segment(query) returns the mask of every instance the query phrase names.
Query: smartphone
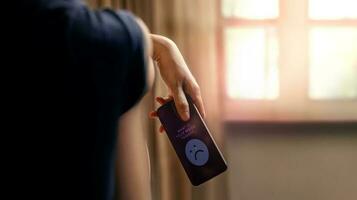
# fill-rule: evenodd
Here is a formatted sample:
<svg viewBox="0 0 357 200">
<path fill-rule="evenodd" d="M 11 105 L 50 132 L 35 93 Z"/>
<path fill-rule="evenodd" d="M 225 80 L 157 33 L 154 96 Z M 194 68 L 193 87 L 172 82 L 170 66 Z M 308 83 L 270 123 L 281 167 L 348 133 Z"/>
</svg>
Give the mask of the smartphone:
<svg viewBox="0 0 357 200">
<path fill-rule="evenodd" d="M 189 179 L 194 186 L 199 185 L 226 171 L 227 167 L 226 162 L 216 144 L 198 110 L 189 97 L 187 97 L 190 110 L 190 119 L 187 121 L 183 121 L 176 110 L 174 101 L 170 101 L 159 107 L 157 111 L 159 119 L 161 122 L 174 149 Z"/>
</svg>

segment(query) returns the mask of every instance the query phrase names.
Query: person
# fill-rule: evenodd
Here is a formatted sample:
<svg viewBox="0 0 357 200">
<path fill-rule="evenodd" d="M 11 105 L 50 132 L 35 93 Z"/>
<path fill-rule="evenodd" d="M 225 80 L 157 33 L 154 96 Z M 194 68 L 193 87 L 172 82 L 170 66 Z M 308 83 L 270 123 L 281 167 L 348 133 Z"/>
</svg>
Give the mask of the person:
<svg viewBox="0 0 357 200">
<path fill-rule="evenodd" d="M 66 169 L 73 172 L 74 164 L 69 161 L 69 156 L 79 161 L 79 167 L 75 173 L 79 175 L 80 192 L 80 199 L 96 199 L 105 200 L 113 198 L 114 188 L 114 160 L 115 156 L 117 119 L 137 103 L 140 99 L 152 86 L 155 74 L 152 60 L 157 61 L 158 70 L 169 90 L 168 98 L 158 97 L 157 100 L 162 103 L 172 98 L 182 120 L 189 120 L 189 110 L 185 92 L 189 95 L 204 117 L 205 113 L 199 86 L 191 73 L 175 43 L 166 37 L 150 33 L 148 29 L 142 21 L 127 11 L 116 11 L 108 9 L 100 10 L 92 10 L 79 0 L 19 0 L 15 14 L 18 19 L 12 32 L 13 44 L 15 51 L 10 53 L 18 59 L 12 60 L 13 82 L 18 84 L 15 91 L 22 95 L 22 101 L 16 109 L 21 113 L 24 125 L 36 138 L 36 133 L 56 135 L 56 139 L 46 140 L 47 150 L 51 148 L 52 143 L 60 141 L 61 146 L 55 164 L 48 164 L 46 168 L 57 165 L 65 165 L 62 170 Z M 72 152 L 65 156 L 60 152 L 65 149 Z M 156 112 L 152 111 L 151 116 L 156 117 Z"/>
</svg>

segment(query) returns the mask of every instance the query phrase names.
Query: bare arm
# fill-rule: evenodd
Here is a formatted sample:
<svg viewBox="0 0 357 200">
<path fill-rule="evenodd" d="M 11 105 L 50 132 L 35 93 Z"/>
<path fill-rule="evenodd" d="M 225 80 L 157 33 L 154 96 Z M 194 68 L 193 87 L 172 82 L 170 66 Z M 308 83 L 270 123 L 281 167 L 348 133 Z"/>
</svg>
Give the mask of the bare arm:
<svg viewBox="0 0 357 200">
<path fill-rule="evenodd" d="M 177 109 L 181 117 L 185 121 L 189 119 L 189 112 L 188 103 L 184 92 L 188 94 L 192 99 L 198 108 L 202 116 L 205 116 L 205 112 L 201 95 L 200 88 L 195 79 L 191 73 L 184 59 L 176 45 L 173 41 L 165 37 L 158 35 L 152 34 L 151 37 L 153 41 L 153 59 L 158 63 L 159 71 L 162 76 L 164 81 L 170 90 L 170 94 L 173 98 Z"/>
<path fill-rule="evenodd" d="M 191 97 L 203 117 L 205 116 L 205 111 L 201 95 L 200 88 L 195 79 L 191 73 L 184 59 L 176 45 L 173 41 L 163 36 L 154 34 L 150 34 L 149 31 L 143 22 L 138 18 L 138 22 L 141 27 L 143 31 L 148 54 L 148 60 L 151 65 L 152 59 L 157 62 L 160 73 L 165 83 L 168 87 L 170 91 L 169 95 L 173 98 L 177 109 L 180 115 L 183 120 L 188 120 L 190 116 L 189 113 L 188 103 L 185 94 L 186 93 Z M 154 78 L 152 66 L 150 66 L 148 75 L 151 85 Z"/>
<path fill-rule="evenodd" d="M 120 123 L 118 147 L 119 156 L 117 169 L 119 178 L 118 184 L 119 190 L 119 199 L 132 200 L 151 200 L 150 175 L 150 170 L 148 153 L 147 148 L 147 143 L 143 128 L 145 119 L 142 119 L 142 110 L 143 102 L 141 102 L 132 108 L 121 117 Z"/>
</svg>

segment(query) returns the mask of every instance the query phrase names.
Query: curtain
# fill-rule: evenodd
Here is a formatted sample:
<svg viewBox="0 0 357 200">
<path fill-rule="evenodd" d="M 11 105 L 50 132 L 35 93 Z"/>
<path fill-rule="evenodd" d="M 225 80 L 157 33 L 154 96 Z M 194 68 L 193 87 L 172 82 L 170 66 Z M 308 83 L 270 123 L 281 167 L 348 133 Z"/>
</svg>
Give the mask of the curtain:
<svg viewBox="0 0 357 200">
<path fill-rule="evenodd" d="M 202 93 L 207 115 L 205 120 L 218 145 L 220 146 L 224 154 L 223 133 L 220 117 L 218 75 L 216 40 L 217 27 L 216 18 L 216 0 L 104 0 L 88 0 L 89 5 L 93 7 L 109 7 L 117 9 L 126 9 L 130 10 L 144 21 L 153 33 L 164 35 L 172 39 L 177 45 L 181 51 L 189 67 L 196 78 L 201 88 Z M 158 133 L 159 122 L 148 119 L 147 113 L 159 106 L 153 101 L 155 96 L 167 96 L 167 91 L 158 73 L 157 73 L 154 89 L 137 105 L 135 117 L 127 117 L 125 125 L 129 126 L 128 130 L 133 132 L 137 136 L 132 138 L 139 147 L 138 141 L 148 144 L 148 150 L 150 158 L 151 186 L 151 195 L 153 200 L 187 200 L 194 199 L 221 200 L 228 199 L 227 182 L 227 172 L 200 186 L 196 187 L 191 185 L 166 135 Z M 135 161 L 139 162 L 143 162 L 144 155 L 139 153 L 140 158 Z M 148 169 L 142 168 L 138 173 L 141 173 Z M 119 177 L 118 183 L 123 181 L 123 177 Z M 124 164 L 119 162 L 118 165 Z"/>
</svg>

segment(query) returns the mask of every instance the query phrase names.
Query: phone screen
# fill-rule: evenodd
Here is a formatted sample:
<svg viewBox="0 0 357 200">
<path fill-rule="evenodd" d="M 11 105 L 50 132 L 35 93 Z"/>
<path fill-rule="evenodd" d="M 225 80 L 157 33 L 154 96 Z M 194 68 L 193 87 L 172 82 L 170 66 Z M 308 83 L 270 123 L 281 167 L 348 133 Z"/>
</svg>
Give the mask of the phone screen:
<svg viewBox="0 0 357 200">
<path fill-rule="evenodd" d="M 160 107 L 158 110 L 158 116 L 181 163 L 192 184 L 195 185 L 199 185 L 223 172 L 228 168 L 222 155 L 197 109 L 190 99 L 188 99 L 190 110 L 190 119 L 187 121 L 182 121 L 177 112 L 173 101 L 168 102 Z"/>
</svg>

